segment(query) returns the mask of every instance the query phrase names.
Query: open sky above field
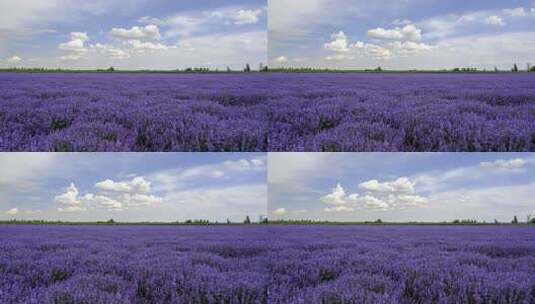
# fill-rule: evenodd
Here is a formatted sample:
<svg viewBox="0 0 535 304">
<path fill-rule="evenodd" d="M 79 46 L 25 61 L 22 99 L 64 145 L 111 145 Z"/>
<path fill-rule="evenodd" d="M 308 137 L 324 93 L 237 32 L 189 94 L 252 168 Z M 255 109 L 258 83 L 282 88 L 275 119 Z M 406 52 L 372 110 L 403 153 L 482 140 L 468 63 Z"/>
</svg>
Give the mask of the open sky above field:
<svg viewBox="0 0 535 304">
<path fill-rule="evenodd" d="M 243 68 L 247 62 L 254 68 L 261 62 L 266 62 L 267 42 L 266 0 L 197 1 L 193 0 L 152 0 L 98 0 L 94 1 L 72 0 L 23 0 L 18 1 L 1 1 L 0 6 L 0 67 L 51 67 L 74 68 L 100 68 L 113 66 L 125 69 L 171 69 L 188 67 Z"/>
<path fill-rule="evenodd" d="M 172 221 L 190 219 L 208 219 L 212 221 L 224 221 L 228 218 L 234 221 L 243 221 L 248 214 L 254 222 L 262 214 L 266 214 L 266 155 L 261 153 L 144 153 L 140 154 L 130 153 L 1 153 L 0 158 L 0 219 L 37 219 L 79 221 L 105 220 L 111 218 L 121 221 Z"/>
<path fill-rule="evenodd" d="M 523 70 L 528 62 L 535 63 L 535 2 L 531 0 L 476 0 L 472 1 L 452 0 L 407 0 L 401 1 L 379 0 L 368 1 L 360 0 L 270 0 L 269 5 L 269 59 L 272 66 L 322 67 L 341 68 L 374 68 L 378 66 L 390 69 L 437 69 L 469 66 L 490 69 L 496 67 L 509 70 L 516 62 Z"/>
<path fill-rule="evenodd" d="M 511 221 L 515 214 L 523 222 L 529 214 L 535 214 L 535 157 L 527 153 L 335 153 L 273 153 L 268 155 L 268 207 L 270 218 L 327 220 L 336 221 L 368 221 L 380 218 L 384 221 L 450 221 L 454 219 L 466 219 Z"/>
</svg>

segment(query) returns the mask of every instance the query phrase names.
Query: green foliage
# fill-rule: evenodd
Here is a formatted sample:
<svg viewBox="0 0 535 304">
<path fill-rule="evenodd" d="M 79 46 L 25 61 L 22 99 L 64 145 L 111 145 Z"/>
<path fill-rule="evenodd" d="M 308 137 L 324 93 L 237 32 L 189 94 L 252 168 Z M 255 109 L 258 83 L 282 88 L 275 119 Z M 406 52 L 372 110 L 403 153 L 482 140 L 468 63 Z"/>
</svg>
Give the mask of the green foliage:
<svg viewBox="0 0 535 304">
<path fill-rule="evenodd" d="M 251 224 L 251 221 L 249 216 L 246 216 L 245 221 L 244 219 L 244 224 Z"/>
</svg>

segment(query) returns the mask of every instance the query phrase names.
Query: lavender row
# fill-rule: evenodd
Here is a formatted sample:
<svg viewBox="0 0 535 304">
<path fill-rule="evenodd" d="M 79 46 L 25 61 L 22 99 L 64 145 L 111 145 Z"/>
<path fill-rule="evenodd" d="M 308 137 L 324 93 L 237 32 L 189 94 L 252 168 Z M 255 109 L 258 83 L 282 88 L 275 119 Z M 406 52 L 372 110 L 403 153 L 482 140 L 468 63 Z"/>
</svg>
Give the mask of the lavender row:
<svg viewBox="0 0 535 304">
<path fill-rule="evenodd" d="M 0 303 L 531 303 L 535 302 L 535 230 L 527 227 L 363 226 L 285 226 L 173 227 L 1 226 L 0 231 Z"/>
<path fill-rule="evenodd" d="M 0 151 L 493 151 L 535 151 L 535 74 L 238 74 L 226 75 L 60 74 L 0 74 Z"/>
</svg>

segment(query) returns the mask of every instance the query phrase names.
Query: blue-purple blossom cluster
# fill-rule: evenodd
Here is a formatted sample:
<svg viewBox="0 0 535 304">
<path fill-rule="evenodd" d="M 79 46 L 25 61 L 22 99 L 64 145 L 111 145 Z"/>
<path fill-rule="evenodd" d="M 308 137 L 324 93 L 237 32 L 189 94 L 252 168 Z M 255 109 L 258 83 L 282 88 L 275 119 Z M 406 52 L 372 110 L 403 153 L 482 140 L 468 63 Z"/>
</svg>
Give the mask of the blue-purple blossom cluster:
<svg viewBox="0 0 535 304">
<path fill-rule="evenodd" d="M 0 74 L 0 151 L 134 151 L 139 152 L 160 151 L 267 151 L 267 126 L 264 107 L 267 94 L 272 90 L 265 87 L 264 78 L 257 75 L 222 75 L 116 74 Z"/>
<path fill-rule="evenodd" d="M 535 230 L 529 227 L 389 226 L 232 226 L 225 227 L 203 226 L 194 227 L 186 226 L 152 227 L 147 226 L 115 227 L 51 226 L 1 226 L 0 231 L 0 303 L 319 303 L 535 303 Z"/>
<path fill-rule="evenodd" d="M 273 77 L 269 85 L 275 88 L 269 108 L 270 128 L 269 133 L 270 151 L 409 151 L 450 151 L 535 151 L 535 74 L 405 74 L 287 74 Z"/>
</svg>

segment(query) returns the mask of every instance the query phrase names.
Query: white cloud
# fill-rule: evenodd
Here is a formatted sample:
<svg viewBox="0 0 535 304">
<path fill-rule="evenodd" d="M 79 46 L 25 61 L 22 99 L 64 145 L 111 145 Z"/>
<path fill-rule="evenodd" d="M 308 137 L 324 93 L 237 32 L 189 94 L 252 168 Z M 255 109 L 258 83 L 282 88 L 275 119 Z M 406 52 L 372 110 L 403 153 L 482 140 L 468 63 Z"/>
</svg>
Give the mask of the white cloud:
<svg viewBox="0 0 535 304">
<path fill-rule="evenodd" d="M 90 38 L 88 37 L 87 33 L 83 32 L 70 32 L 70 41 L 63 43 L 59 44 L 58 49 L 62 51 L 67 52 L 68 54 L 60 57 L 60 59 L 65 60 L 78 60 L 84 58 L 84 54 L 88 51 L 85 44 Z"/>
<path fill-rule="evenodd" d="M 93 49 L 95 49 L 101 53 L 101 54 L 113 59 L 127 59 L 131 57 L 131 55 L 126 51 L 108 44 L 102 44 L 99 43 L 89 46 Z"/>
<path fill-rule="evenodd" d="M 333 33 L 330 37 L 334 40 L 332 41 L 324 44 L 324 48 L 327 50 L 335 52 L 348 52 L 351 50 L 348 46 L 348 42 L 347 37 L 343 31 L 339 31 L 338 33 Z"/>
<path fill-rule="evenodd" d="M 88 51 L 85 47 L 85 42 L 89 40 L 87 33 L 79 32 L 71 32 L 70 35 L 70 41 L 63 43 L 60 44 L 58 48 L 61 50 L 70 52 L 81 53 Z"/>
<path fill-rule="evenodd" d="M 415 183 L 406 178 L 405 176 L 394 181 L 381 183 L 376 180 L 372 180 L 359 184 L 359 188 L 367 192 L 364 196 L 358 193 L 347 194 L 340 183 L 328 194 L 320 198 L 321 202 L 332 206 L 323 209 L 327 212 L 349 212 L 361 209 L 365 209 L 375 211 L 384 211 L 392 209 L 402 209 L 408 207 L 421 207 L 427 205 L 428 198 L 415 194 Z"/>
<path fill-rule="evenodd" d="M 161 39 L 161 35 L 158 26 L 153 24 L 150 24 L 143 27 L 134 26 L 129 29 L 121 28 L 114 28 L 108 33 L 111 37 L 122 40 L 157 40 Z"/>
<path fill-rule="evenodd" d="M 331 205 L 344 205 L 352 203 L 350 202 L 355 202 L 358 197 L 358 194 L 353 194 L 348 196 L 345 191 L 341 184 L 336 184 L 338 185 L 334 188 L 333 188 L 331 193 L 324 196 L 320 199 L 323 203 Z"/>
<path fill-rule="evenodd" d="M 274 59 L 274 62 L 278 64 L 284 64 L 288 63 L 288 58 L 285 56 L 279 56 Z"/>
<path fill-rule="evenodd" d="M 67 188 L 65 193 L 55 196 L 54 201 L 55 203 L 59 204 L 58 211 L 63 212 L 72 212 L 83 211 L 87 210 L 83 205 L 82 201 L 79 198 L 79 192 L 74 183 L 71 183 L 69 187 Z"/>
<path fill-rule="evenodd" d="M 413 24 L 408 24 L 401 28 L 397 27 L 393 29 L 389 29 L 379 28 L 368 30 L 367 34 L 369 38 L 380 39 L 392 40 L 401 41 L 420 41 L 422 38 L 422 30 Z"/>
<path fill-rule="evenodd" d="M 389 208 L 389 204 L 382 200 L 374 196 L 370 195 L 366 195 L 360 198 L 359 197 L 359 202 L 363 204 L 367 209 L 380 210 L 386 210 Z"/>
<path fill-rule="evenodd" d="M 492 25 L 501 26 L 505 26 L 506 24 L 500 16 L 492 15 L 494 16 L 490 16 L 485 19 L 485 23 Z"/>
<path fill-rule="evenodd" d="M 276 209 L 271 212 L 273 215 L 280 216 L 286 215 L 287 212 L 285 208 L 278 208 Z"/>
<path fill-rule="evenodd" d="M 509 170 L 520 169 L 524 167 L 527 163 L 524 159 L 516 158 L 518 159 L 504 160 L 500 159 L 493 162 L 482 162 L 481 161 L 480 166 L 484 168 L 497 169 L 502 169 Z"/>
<path fill-rule="evenodd" d="M 421 196 L 417 195 L 406 195 L 402 194 L 404 195 L 399 195 L 395 197 L 393 197 L 393 204 L 400 204 L 402 207 L 407 206 L 419 206 L 419 207 L 427 205 L 429 201 L 430 200 L 426 197 Z"/>
<path fill-rule="evenodd" d="M 368 31 L 368 37 L 378 40 L 380 44 L 369 43 L 361 41 L 356 41 L 355 43 L 349 44 L 347 37 L 342 30 L 331 35 L 332 41 L 324 44 L 324 49 L 335 53 L 335 55 L 330 55 L 324 58 L 329 61 L 342 61 L 356 59 L 355 54 L 359 54 L 379 60 L 384 60 L 391 59 L 396 56 L 407 56 L 429 51 L 436 47 L 418 41 L 422 40 L 421 30 L 411 23 L 401 28 L 397 27 L 390 30 L 386 30 L 382 28 L 373 29 Z"/>
<path fill-rule="evenodd" d="M 260 172 L 265 171 L 266 162 L 264 158 L 260 157 L 253 157 L 234 160 L 229 160 L 216 163 L 176 169 L 166 170 L 155 172 L 148 177 L 157 184 L 157 190 L 161 190 L 169 192 L 183 191 L 184 187 L 197 180 L 216 179 L 222 179 L 227 180 Z"/>
<path fill-rule="evenodd" d="M 401 56 L 418 54 L 424 52 L 430 51 L 438 47 L 429 45 L 428 44 L 410 41 L 398 42 L 400 41 L 396 41 L 388 44 L 389 48 L 393 51 L 393 53 Z"/>
<path fill-rule="evenodd" d="M 129 181 L 115 182 L 109 179 L 99 182 L 95 183 L 95 188 L 102 191 L 122 192 L 129 193 L 147 193 L 151 192 L 151 182 L 146 180 L 144 177 L 135 177 Z"/>
<path fill-rule="evenodd" d="M 17 63 L 23 60 L 22 59 L 22 58 L 18 56 L 15 55 L 15 56 L 10 57 L 5 60 L 9 63 Z"/>
<path fill-rule="evenodd" d="M 414 189 L 415 183 L 406 177 L 401 177 L 393 181 L 388 181 L 382 183 L 376 180 L 370 180 L 359 184 L 359 188 L 367 191 L 378 192 L 382 192 L 395 193 L 399 192 L 408 193 L 414 193 Z"/>
<path fill-rule="evenodd" d="M 103 195 L 99 195 L 87 194 L 84 196 L 84 200 L 89 204 L 98 208 L 101 208 L 110 211 L 122 211 L 124 206 L 123 207 L 123 203 L 113 198 Z"/>
<path fill-rule="evenodd" d="M 94 185 L 97 193 L 86 193 L 82 197 L 73 182 L 67 189 L 65 193 L 56 196 L 54 200 L 59 206 L 58 211 L 63 212 L 72 212 L 85 211 L 89 208 L 93 208 L 102 209 L 110 211 L 121 211 L 130 208 L 154 206 L 154 205 L 164 202 L 164 198 L 151 194 L 151 182 L 142 177 L 136 177 L 129 181 L 115 182 L 109 178 Z"/>
<path fill-rule="evenodd" d="M 14 208 L 7 210 L 5 213 L 10 216 L 14 216 L 18 214 L 19 214 L 19 209 L 17 208 Z"/>
<path fill-rule="evenodd" d="M 234 24 L 240 25 L 245 24 L 253 24 L 258 23 L 260 14 L 263 12 L 259 9 L 255 10 L 246 10 L 240 9 L 231 16 L 232 21 L 233 20 Z"/>
<path fill-rule="evenodd" d="M 374 44 L 366 43 L 359 41 L 357 41 L 357 42 L 351 45 L 351 48 L 356 50 L 359 51 L 363 52 L 364 55 L 372 57 L 381 60 L 388 59 L 392 58 L 393 54 L 392 51 L 384 47 Z"/>
<path fill-rule="evenodd" d="M 133 51 L 137 53 L 141 53 L 157 51 L 163 51 L 171 48 L 173 48 L 168 46 L 161 43 L 145 42 L 143 42 L 139 40 L 130 40 L 126 43 L 131 47 Z"/>
<path fill-rule="evenodd" d="M 124 194 L 120 197 L 120 201 L 124 202 L 126 206 L 131 207 L 135 207 L 152 206 L 163 202 L 164 199 L 161 197 L 153 195 L 142 194 L 136 193 L 134 194 L 130 194 L 126 193 L 128 194 Z"/>
<path fill-rule="evenodd" d="M 213 10 L 186 14 L 183 13 L 171 15 L 163 18 L 156 18 L 149 16 L 142 17 L 138 21 L 145 24 L 148 23 L 158 25 L 165 29 L 164 36 L 168 38 L 177 36 L 190 37 L 194 34 L 200 32 L 207 31 L 214 28 L 224 26 L 234 25 L 238 26 L 250 24 L 255 24 L 259 22 L 259 17 L 262 13 L 264 9 L 247 9 L 232 7 L 224 7 Z"/>
<path fill-rule="evenodd" d="M 516 8 L 504 9 L 503 12 L 506 15 L 510 17 L 523 17 L 527 15 L 527 11 L 522 7 L 520 7 Z"/>
</svg>

